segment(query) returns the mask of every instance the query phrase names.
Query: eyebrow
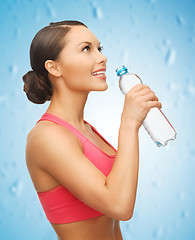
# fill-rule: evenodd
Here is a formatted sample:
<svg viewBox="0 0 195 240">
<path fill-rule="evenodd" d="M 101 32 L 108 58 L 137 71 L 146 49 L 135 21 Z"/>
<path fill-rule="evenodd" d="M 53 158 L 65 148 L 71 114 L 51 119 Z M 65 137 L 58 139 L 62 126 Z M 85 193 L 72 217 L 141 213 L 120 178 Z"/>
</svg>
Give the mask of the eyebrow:
<svg viewBox="0 0 195 240">
<path fill-rule="evenodd" d="M 81 44 L 86 43 L 90 45 L 92 45 L 92 43 L 87 41 L 85 41 L 80 43 L 77 45 L 77 46 Z M 101 43 L 102 42 L 99 42 L 99 46 Z"/>
</svg>

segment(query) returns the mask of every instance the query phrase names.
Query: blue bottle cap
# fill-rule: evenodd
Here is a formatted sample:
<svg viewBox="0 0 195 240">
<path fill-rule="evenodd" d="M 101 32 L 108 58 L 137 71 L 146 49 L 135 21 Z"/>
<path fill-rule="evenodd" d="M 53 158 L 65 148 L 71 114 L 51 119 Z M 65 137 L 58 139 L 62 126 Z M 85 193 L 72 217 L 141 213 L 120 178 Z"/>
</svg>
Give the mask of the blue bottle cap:
<svg viewBox="0 0 195 240">
<path fill-rule="evenodd" d="M 122 76 L 122 75 L 127 73 L 128 71 L 128 70 L 124 65 L 121 67 L 116 69 L 115 71 L 116 71 L 118 76 Z"/>
</svg>

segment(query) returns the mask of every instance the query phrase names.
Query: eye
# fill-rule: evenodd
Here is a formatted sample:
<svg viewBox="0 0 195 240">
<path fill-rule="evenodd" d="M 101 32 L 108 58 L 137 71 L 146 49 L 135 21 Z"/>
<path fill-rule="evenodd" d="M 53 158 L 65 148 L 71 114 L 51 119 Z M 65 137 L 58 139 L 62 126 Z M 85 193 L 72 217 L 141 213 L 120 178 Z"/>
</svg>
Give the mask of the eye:
<svg viewBox="0 0 195 240">
<path fill-rule="evenodd" d="M 104 46 L 101 46 L 97 49 L 101 52 L 102 52 L 104 48 L 102 47 Z"/>
<path fill-rule="evenodd" d="M 81 50 L 84 51 L 86 49 L 88 49 L 89 51 L 90 47 L 88 44 L 87 46 L 86 46 Z M 104 46 L 101 46 L 97 49 L 101 52 L 102 52 L 104 48 L 102 47 Z"/>
<path fill-rule="evenodd" d="M 88 45 L 81 50 L 83 51 L 85 49 L 90 49 L 90 46 Z"/>
</svg>

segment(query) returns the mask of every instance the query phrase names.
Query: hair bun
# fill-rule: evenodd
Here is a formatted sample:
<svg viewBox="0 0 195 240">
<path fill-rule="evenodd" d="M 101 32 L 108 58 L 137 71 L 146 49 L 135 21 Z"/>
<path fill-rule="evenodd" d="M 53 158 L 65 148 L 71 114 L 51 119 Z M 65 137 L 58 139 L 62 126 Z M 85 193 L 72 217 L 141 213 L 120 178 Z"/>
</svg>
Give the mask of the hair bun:
<svg viewBox="0 0 195 240">
<path fill-rule="evenodd" d="M 49 80 L 50 85 L 47 84 L 48 80 L 44 79 L 42 76 L 36 75 L 38 74 L 34 71 L 28 71 L 22 78 L 24 83 L 23 90 L 26 94 L 28 99 L 32 102 L 38 104 L 42 104 L 51 99 L 52 93 L 52 86 L 50 81 Z"/>
</svg>

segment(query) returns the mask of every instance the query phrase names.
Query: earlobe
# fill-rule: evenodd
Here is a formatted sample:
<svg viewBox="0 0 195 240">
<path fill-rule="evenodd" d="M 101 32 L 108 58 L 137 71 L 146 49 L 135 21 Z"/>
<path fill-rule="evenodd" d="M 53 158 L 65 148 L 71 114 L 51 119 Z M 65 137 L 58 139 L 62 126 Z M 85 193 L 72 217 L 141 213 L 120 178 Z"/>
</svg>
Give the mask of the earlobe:
<svg viewBox="0 0 195 240">
<path fill-rule="evenodd" d="M 58 66 L 55 62 L 51 60 L 47 60 L 46 62 L 45 60 L 45 67 L 48 72 L 55 77 L 60 77 L 61 74 Z"/>
</svg>

